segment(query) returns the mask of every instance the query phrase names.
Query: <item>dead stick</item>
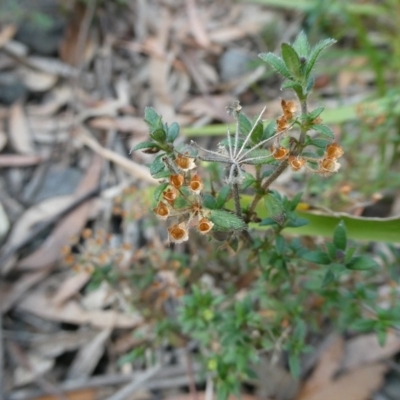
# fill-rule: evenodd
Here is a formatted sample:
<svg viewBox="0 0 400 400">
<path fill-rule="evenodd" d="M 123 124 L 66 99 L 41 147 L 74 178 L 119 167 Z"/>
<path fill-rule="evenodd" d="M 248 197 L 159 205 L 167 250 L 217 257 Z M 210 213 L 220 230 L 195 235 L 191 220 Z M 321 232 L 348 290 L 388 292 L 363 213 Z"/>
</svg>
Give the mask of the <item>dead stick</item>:
<svg viewBox="0 0 400 400">
<path fill-rule="evenodd" d="M 2 314 L 0 311 L 0 400 L 4 400 L 4 395 L 3 391 L 4 385 L 3 373 L 4 369 L 4 362 L 3 343 L 3 329 L 2 318 Z"/>
</svg>

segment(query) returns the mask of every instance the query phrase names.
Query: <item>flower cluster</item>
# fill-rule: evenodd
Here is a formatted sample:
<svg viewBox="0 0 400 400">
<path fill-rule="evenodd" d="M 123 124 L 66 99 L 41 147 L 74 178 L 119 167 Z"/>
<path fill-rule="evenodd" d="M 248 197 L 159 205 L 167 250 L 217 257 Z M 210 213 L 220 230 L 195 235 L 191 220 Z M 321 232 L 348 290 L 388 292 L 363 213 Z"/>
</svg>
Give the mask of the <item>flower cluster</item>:
<svg viewBox="0 0 400 400">
<path fill-rule="evenodd" d="M 72 267 L 75 272 L 84 272 L 91 275 L 97 268 L 101 268 L 110 265 L 116 265 L 122 268 L 128 264 L 132 251 L 131 246 L 126 243 L 117 248 L 112 246 L 110 237 L 102 229 L 95 233 L 90 229 L 87 228 L 82 231 L 81 237 L 72 238 L 70 246 L 66 246 L 62 249 L 63 259 L 65 264 Z"/>
<path fill-rule="evenodd" d="M 281 144 L 282 136 L 278 136 L 275 140 L 270 150 L 273 157 L 276 161 L 287 161 L 290 168 L 294 171 L 298 171 L 304 166 L 310 171 L 324 175 L 327 175 L 339 171 L 340 165 L 337 160 L 339 158 L 344 154 L 343 150 L 337 143 L 333 142 L 326 145 L 324 154 L 321 156 L 310 156 L 296 152 L 291 151 L 290 146 L 286 147 Z M 283 113 L 276 121 L 277 127 L 277 132 L 286 132 L 296 123 L 295 114 L 297 109 L 295 103 L 292 101 L 281 100 L 281 105 Z M 318 117 L 317 117 L 310 122 L 312 127 L 319 124 L 323 121 Z"/>
<path fill-rule="evenodd" d="M 201 192 L 204 186 L 201 177 L 196 173 L 191 172 L 196 166 L 195 159 L 187 154 L 180 154 L 178 153 L 173 161 L 173 165 L 167 160 L 167 165 L 171 171 L 168 183 L 163 183 L 165 188 L 160 195 L 157 206 L 153 210 L 158 218 L 164 220 L 171 218 L 176 221 L 168 228 L 168 233 L 169 241 L 175 243 L 180 243 L 188 240 L 189 236 L 189 228 L 195 225 L 200 234 L 206 234 L 210 232 L 214 225 L 212 221 L 208 219 L 208 212 L 202 207 L 202 201 Z"/>
</svg>

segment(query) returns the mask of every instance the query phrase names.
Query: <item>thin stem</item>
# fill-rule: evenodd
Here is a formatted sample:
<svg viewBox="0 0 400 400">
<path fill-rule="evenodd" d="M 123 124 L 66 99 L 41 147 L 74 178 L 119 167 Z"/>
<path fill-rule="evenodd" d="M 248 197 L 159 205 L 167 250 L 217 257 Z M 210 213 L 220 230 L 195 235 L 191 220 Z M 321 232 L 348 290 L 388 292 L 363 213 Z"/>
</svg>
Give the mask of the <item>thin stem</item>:
<svg viewBox="0 0 400 400">
<path fill-rule="evenodd" d="M 266 106 L 265 106 L 259 115 L 252 128 L 245 139 L 239 151 L 236 155 L 237 160 L 239 158 L 241 153 L 244 149 L 252 134 L 254 130 L 257 126 L 262 116 L 266 109 Z"/>
<path fill-rule="evenodd" d="M 307 129 L 305 126 L 305 124 L 301 124 L 300 132 L 299 143 L 301 146 L 305 144 L 304 143 L 306 138 Z M 299 99 L 301 106 L 301 115 L 303 116 L 307 115 L 308 111 L 307 106 L 307 98 L 303 98 L 305 99 Z M 299 154 L 295 154 L 293 155 L 297 155 Z M 298 149 L 295 150 L 298 151 Z"/>
<path fill-rule="evenodd" d="M 240 218 L 242 218 L 242 213 L 240 201 L 239 186 L 236 182 L 232 186 L 232 191 L 235 207 L 236 215 Z"/>
<path fill-rule="evenodd" d="M 248 211 L 248 219 L 253 214 L 258 203 L 260 201 L 271 184 L 284 172 L 288 165 L 288 160 L 284 160 L 278 167 L 267 179 L 261 186 L 261 193 L 255 195 L 251 204 Z M 299 142 L 299 144 L 293 152 L 292 155 L 297 156 L 305 142 L 307 130 L 305 124 L 301 124 Z M 307 97 L 300 99 L 299 100 L 301 107 L 301 116 L 307 115 Z"/>
<path fill-rule="evenodd" d="M 225 159 L 229 159 L 229 156 L 224 156 L 226 155 L 210 150 L 206 149 L 198 145 L 196 142 L 192 141 L 191 140 L 191 144 L 195 146 L 201 150 L 207 153 L 213 154 L 214 155 L 218 157 L 224 157 Z M 198 158 L 201 158 L 201 156 L 198 156 Z"/>
<path fill-rule="evenodd" d="M 262 198 L 264 196 L 265 192 L 268 188 L 272 182 L 276 180 L 288 166 L 288 160 L 284 160 L 278 167 L 268 178 L 262 185 L 261 187 L 262 191 L 262 194 L 256 194 L 250 206 L 248 212 L 249 217 L 253 214 L 258 203 Z"/>
</svg>

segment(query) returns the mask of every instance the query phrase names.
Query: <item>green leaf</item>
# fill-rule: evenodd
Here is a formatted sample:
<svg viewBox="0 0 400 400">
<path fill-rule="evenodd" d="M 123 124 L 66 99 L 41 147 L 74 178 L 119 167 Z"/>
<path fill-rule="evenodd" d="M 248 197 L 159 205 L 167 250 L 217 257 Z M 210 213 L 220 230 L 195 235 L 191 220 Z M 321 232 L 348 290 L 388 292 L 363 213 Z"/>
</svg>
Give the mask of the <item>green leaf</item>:
<svg viewBox="0 0 400 400">
<path fill-rule="evenodd" d="M 323 149 L 327 148 L 325 147 L 331 143 L 331 140 L 323 139 L 316 138 L 316 139 L 309 140 L 307 143 L 307 145 L 312 145 L 319 148 Z"/>
<path fill-rule="evenodd" d="M 303 30 L 301 31 L 296 38 L 292 46 L 300 57 L 304 57 L 307 58 L 309 54 L 310 50 L 310 46 L 306 35 Z"/>
<path fill-rule="evenodd" d="M 245 164 L 253 165 L 257 165 L 264 164 L 275 161 L 273 157 L 272 156 L 270 151 L 265 149 L 256 149 L 247 154 L 246 157 Z"/>
<path fill-rule="evenodd" d="M 304 253 L 301 257 L 301 258 L 310 262 L 317 263 L 315 264 L 327 265 L 331 263 L 331 260 L 327 253 L 317 250 L 315 251 L 311 251 Z"/>
<path fill-rule="evenodd" d="M 207 193 L 206 192 L 203 196 L 203 205 L 204 207 L 209 209 L 213 209 L 217 208 L 216 205 L 216 200 L 214 197 Z"/>
<path fill-rule="evenodd" d="M 217 230 L 230 231 L 234 231 L 246 229 L 246 225 L 242 219 L 238 217 L 234 214 L 230 212 L 222 210 L 210 210 L 209 218 L 215 225 L 215 229 Z"/>
<path fill-rule="evenodd" d="M 309 94 L 313 88 L 314 86 L 315 81 L 314 77 L 310 76 L 311 77 L 308 77 L 306 86 L 305 90 L 305 94 Z"/>
<path fill-rule="evenodd" d="M 151 133 L 150 132 L 150 137 L 154 140 L 161 143 L 164 143 L 167 137 L 167 135 L 164 129 L 158 129 Z"/>
<path fill-rule="evenodd" d="M 317 107 L 317 108 L 310 112 L 309 112 L 307 116 L 310 121 L 312 121 L 319 117 L 322 112 L 324 111 L 324 107 Z"/>
<path fill-rule="evenodd" d="M 387 338 L 387 331 L 384 327 L 383 329 L 379 329 L 377 330 L 378 342 L 381 347 L 383 347 L 385 345 Z"/>
<path fill-rule="evenodd" d="M 377 323 L 377 321 L 376 320 L 368 319 L 360 319 L 351 324 L 351 329 L 364 332 L 373 330 L 375 327 Z"/>
<path fill-rule="evenodd" d="M 336 43 L 336 40 L 332 39 L 326 39 L 321 41 L 314 46 L 310 53 L 310 56 L 305 69 L 305 75 L 307 78 L 313 68 L 322 50 L 323 50 L 327 47 Z"/>
<path fill-rule="evenodd" d="M 335 281 L 335 276 L 333 272 L 329 269 L 326 273 L 323 279 L 322 283 L 322 287 L 326 287 L 327 286 L 331 283 Z"/>
<path fill-rule="evenodd" d="M 214 208 L 218 209 L 222 208 L 225 204 L 231 192 L 231 186 L 229 185 L 224 185 L 226 186 L 222 187 L 218 193 L 215 206 Z"/>
<path fill-rule="evenodd" d="M 297 82 L 291 81 L 287 81 L 283 83 L 281 87 L 283 89 L 293 89 L 300 99 L 304 97 L 302 85 Z"/>
<path fill-rule="evenodd" d="M 274 121 L 272 121 L 268 123 L 268 124 L 264 129 L 263 133 L 262 140 L 265 140 L 273 136 L 276 132 L 276 122 Z"/>
<path fill-rule="evenodd" d="M 245 115 L 241 113 L 239 115 L 238 113 L 239 130 L 243 135 L 247 135 L 251 130 L 252 126 L 252 124 L 248 117 Z"/>
<path fill-rule="evenodd" d="M 159 115 L 157 113 L 154 109 L 150 107 L 146 107 L 144 120 L 148 125 L 150 129 L 150 133 L 158 129 L 162 128 L 162 117 Z"/>
<path fill-rule="evenodd" d="M 285 247 L 285 240 L 283 236 L 279 235 L 277 235 L 275 239 L 275 241 L 276 249 L 278 254 L 283 254 Z"/>
<path fill-rule="evenodd" d="M 179 134 L 180 128 L 178 123 L 175 122 L 171 124 L 172 125 L 168 128 L 167 137 L 167 141 L 172 144 Z"/>
<path fill-rule="evenodd" d="M 271 67 L 286 78 L 291 79 L 292 79 L 292 77 L 290 73 L 282 59 L 272 53 L 262 53 L 258 55 L 261 59 L 271 65 Z"/>
<path fill-rule="evenodd" d="M 290 371 L 293 376 L 297 378 L 300 376 L 300 361 L 299 356 L 298 354 L 290 353 L 289 354 L 289 365 Z"/>
<path fill-rule="evenodd" d="M 334 230 L 333 243 L 337 249 L 344 251 L 346 250 L 347 242 L 347 234 L 345 225 L 343 221 L 341 221 Z"/>
<path fill-rule="evenodd" d="M 283 224 L 285 220 L 285 209 L 284 209 L 282 201 L 278 199 L 270 192 L 264 196 L 264 203 L 267 213 L 267 215 L 280 225 L 284 225 Z"/>
<path fill-rule="evenodd" d="M 162 183 L 158 186 L 155 188 L 153 196 L 155 201 L 157 202 L 159 201 L 161 196 L 163 192 L 167 187 L 170 184 L 167 182 L 163 182 L 165 183 Z"/>
<path fill-rule="evenodd" d="M 165 157 L 165 154 L 160 154 L 162 155 L 157 156 L 153 162 L 150 167 L 150 173 L 153 177 L 154 176 L 164 170 L 165 166 L 164 162 L 162 160 L 163 157 Z"/>
<path fill-rule="evenodd" d="M 355 256 L 346 264 L 346 268 L 352 270 L 367 270 L 374 269 L 379 267 L 375 260 L 368 256 Z"/>
<path fill-rule="evenodd" d="M 312 129 L 331 139 L 334 139 L 335 137 L 333 132 L 328 126 L 320 124 L 318 124 L 312 126 Z"/>
<path fill-rule="evenodd" d="M 301 199 L 303 193 L 301 192 L 300 192 L 296 194 L 290 202 L 290 210 L 293 211 L 295 210 L 299 203 Z"/>
<path fill-rule="evenodd" d="M 284 61 L 287 68 L 294 77 L 299 78 L 300 78 L 301 72 L 301 65 L 299 57 L 295 50 L 294 51 L 293 47 L 286 43 L 282 43 L 281 45 L 281 49 L 282 57 Z"/>
<path fill-rule="evenodd" d="M 260 122 L 258 122 L 256 126 L 255 126 L 251 135 L 251 139 L 254 144 L 258 144 L 262 139 L 263 135 L 263 124 Z"/>
<path fill-rule="evenodd" d="M 159 145 L 153 142 L 149 141 L 147 141 L 139 143 L 131 148 L 130 153 L 131 153 L 134 151 L 145 149 L 160 149 Z"/>
</svg>

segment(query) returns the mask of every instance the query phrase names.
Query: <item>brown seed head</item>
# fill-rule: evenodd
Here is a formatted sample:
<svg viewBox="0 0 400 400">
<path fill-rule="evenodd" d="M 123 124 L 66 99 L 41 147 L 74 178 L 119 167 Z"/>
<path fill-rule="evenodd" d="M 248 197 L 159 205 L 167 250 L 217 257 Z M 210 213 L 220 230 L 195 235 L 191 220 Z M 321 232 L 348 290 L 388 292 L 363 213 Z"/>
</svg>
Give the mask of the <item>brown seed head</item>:
<svg viewBox="0 0 400 400">
<path fill-rule="evenodd" d="M 185 223 L 183 222 L 179 224 L 175 224 L 168 228 L 169 238 L 170 241 L 174 243 L 181 243 L 188 240 L 189 238 L 188 230 Z"/>
<path fill-rule="evenodd" d="M 177 189 L 178 189 L 183 185 L 184 181 L 184 176 L 182 175 L 171 175 L 170 178 L 170 183 Z"/>
<path fill-rule="evenodd" d="M 297 107 L 294 101 L 290 101 L 286 102 L 285 100 L 281 100 L 281 105 L 283 112 L 284 117 L 288 120 L 290 120 L 293 118 L 294 114 L 297 110 Z"/>
<path fill-rule="evenodd" d="M 174 202 L 177 197 L 178 193 L 177 189 L 174 187 L 170 187 L 170 188 L 163 192 L 163 199 L 171 205 L 173 205 Z"/>
<path fill-rule="evenodd" d="M 187 171 L 192 169 L 196 167 L 194 160 L 196 159 L 189 157 L 179 154 L 178 154 L 175 160 L 175 164 L 181 169 L 184 171 Z"/>
<path fill-rule="evenodd" d="M 289 151 L 290 150 L 283 147 L 279 147 L 277 148 L 272 148 L 272 154 L 275 159 L 279 161 L 287 158 Z"/>
<path fill-rule="evenodd" d="M 289 126 L 289 124 L 287 118 L 283 115 L 276 120 L 277 126 L 277 132 L 281 132 L 287 130 Z"/>
<path fill-rule="evenodd" d="M 159 219 L 166 220 L 168 217 L 170 213 L 168 206 L 164 203 L 163 202 L 159 202 L 156 208 L 153 209 L 154 212 Z"/>
<path fill-rule="evenodd" d="M 332 143 L 327 146 L 325 152 L 325 157 L 326 159 L 335 160 L 341 157 L 344 153 L 343 148 L 342 150 L 341 146 L 336 143 Z"/>
<path fill-rule="evenodd" d="M 199 175 L 195 174 L 191 179 L 190 184 L 190 188 L 194 193 L 199 194 L 203 188 L 203 183 Z"/>
<path fill-rule="evenodd" d="M 305 165 L 306 161 L 302 158 L 301 157 L 289 156 L 289 164 L 291 168 L 293 171 L 297 171 L 299 170 Z"/>
<path fill-rule="evenodd" d="M 213 221 L 212 223 L 208 218 L 203 217 L 199 222 L 198 225 L 198 231 L 202 234 L 206 234 L 211 231 L 211 230 L 214 225 Z"/>
<path fill-rule="evenodd" d="M 320 161 L 319 168 L 318 172 L 323 173 L 333 173 L 338 171 L 340 167 L 340 164 L 335 160 L 325 158 Z"/>
</svg>

